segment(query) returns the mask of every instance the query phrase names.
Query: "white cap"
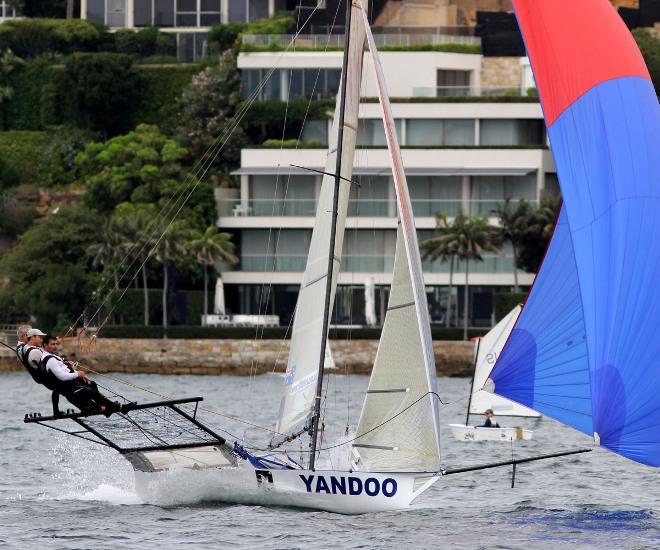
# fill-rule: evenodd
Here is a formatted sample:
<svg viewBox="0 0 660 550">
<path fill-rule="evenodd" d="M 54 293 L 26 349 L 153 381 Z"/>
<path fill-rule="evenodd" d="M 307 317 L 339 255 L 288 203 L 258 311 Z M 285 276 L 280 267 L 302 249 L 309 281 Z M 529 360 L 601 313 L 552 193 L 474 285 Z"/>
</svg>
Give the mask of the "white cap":
<svg viewBox="0 0 660 550">
<path fill-rule="evenodd" d="M 31 328 L 27 333 L 27 337 L 30 338 L 36 336 L 46 336 L 46 334 L 40 330 L 36 328 Z"/>
</svg>

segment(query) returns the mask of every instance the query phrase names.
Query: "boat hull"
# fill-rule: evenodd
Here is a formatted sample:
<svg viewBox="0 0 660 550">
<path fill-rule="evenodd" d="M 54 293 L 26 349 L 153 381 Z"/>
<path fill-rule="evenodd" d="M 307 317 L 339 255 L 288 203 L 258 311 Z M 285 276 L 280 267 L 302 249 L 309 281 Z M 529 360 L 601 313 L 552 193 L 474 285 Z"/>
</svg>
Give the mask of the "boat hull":
<svg viewBox="0 0 660 550">
<path fill-rule="evenodd" d="M 449 424 L 454 438 L 460 441 L 498 441 L 509 442 L 513 440 L 531 440 L 533 437 L 533 431 L 517 427 L 493 428 L 469 426 L 458 424 Z"/>
<path fill-rule="evenodd" d="M 180 504 L 190 502 L 211 501 L 250 505 L 294 507 L 348 514 L 361 514 L 405 509 L 441 476 L 437 473 L 375 473 L 320 470 L 259 470 L 241 462 L 237 467 L 197 469 L 179 468 L 155 472 L 136 471 L 136 489 L 141 498 L 146 502 L 163 505 Z"/>
</svg>

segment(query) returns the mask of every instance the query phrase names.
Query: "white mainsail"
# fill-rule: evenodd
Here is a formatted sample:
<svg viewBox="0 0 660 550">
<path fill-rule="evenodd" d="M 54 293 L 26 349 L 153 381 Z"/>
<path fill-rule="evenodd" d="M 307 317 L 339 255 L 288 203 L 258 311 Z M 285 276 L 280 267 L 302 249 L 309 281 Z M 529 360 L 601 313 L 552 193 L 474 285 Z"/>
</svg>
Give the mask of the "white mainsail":
<svg viewBox="0 0 660 550">
<path fill-rule="evenodd" d="M 355 469 L 370 471 L 438 471 L 440 463 L 439 428 L 437 398 L 435 392 L 435 364 L 430 329 L 430 322 L 413 213 L 382 69 L 364 8 L 362 14 L 376 79 L 395 185 L 400 221 L 397 240 L 392 288 L 382 334 L 353 448 Z"/>
<path fill-rule="evenodd" d="M 324 175 L 321 188 L 307 262 L 300 289 L 292 331 L 290 349 L 276 430 L 280 433 L 285 433 L 299 426 L 309 418 L 314 401 L 322 342 L 323 320 L 323 305 L 325 298 L 325 280 L 327 273 L 335 181 L 333 175 Z M 340 184 L 336 230 L 335 259 L 332 281 L 329 317 L 331 318 L 337 281 L 338 268 L 342 252 L 343 240 L 351 184 L 345 180 L 351 180 L 357 131 L 359 100 L 365 33 L 357 8 L 353 6 L 354 16 L 350 31 L 349 60 L 346 73 L 341 77 L 346 79 L 346 90 L 341 171 L 342 180 Z M 325 172 L 332 174 L 335 170 L 339 129 L 340 103 L 338 97 Z"/>
<path fill-rule="evenodd" d="M 475 370 L 473 382 L 471 389 L 471 397 L 469 409 L 469 414 L 484 414 L 487 409 L 492 409 L 496 416 L 541 417 L 539 413 L 522 405 L 486 391 L 483 388 L 509 336 L 512 331 L 523 308 L 519 304 L 510 312 L 480 340 L 475 361 Z"/>
</svg>

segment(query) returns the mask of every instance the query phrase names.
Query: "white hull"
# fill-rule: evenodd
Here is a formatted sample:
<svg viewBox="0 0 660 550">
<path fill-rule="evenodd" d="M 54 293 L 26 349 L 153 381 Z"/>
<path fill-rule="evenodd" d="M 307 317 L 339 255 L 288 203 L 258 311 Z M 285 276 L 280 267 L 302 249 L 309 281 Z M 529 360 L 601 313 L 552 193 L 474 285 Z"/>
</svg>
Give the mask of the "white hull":
<svg viewBox="0 0 660 550">
<path fill-rule="evenodd" d="M 460 424 L 449 424 L 454 438 L 460 441 L 501 441 L 508 442 L 514 440 L 531 440 L 533 436 L 533 431 L 517 427 L 492 428 L 482 427 L 468 426 Z"/>
<path fill-rule="evenodd" d="M 247 463 L 241 462 L 237 467 L 194 469 L 180 468 L 156 472 L 146 472 L 136 471 L 136 490 L 145 502 L 163 505 L 181 504 L 187 502 L 211 501 L 250 505 L 295 507 L 347 514 L 358 514 L 406 509 L 414 500 L 439 478 L 439 474 L 429 473 L 374 473 L 319 470 L 257 470 Z"/>
</svg>

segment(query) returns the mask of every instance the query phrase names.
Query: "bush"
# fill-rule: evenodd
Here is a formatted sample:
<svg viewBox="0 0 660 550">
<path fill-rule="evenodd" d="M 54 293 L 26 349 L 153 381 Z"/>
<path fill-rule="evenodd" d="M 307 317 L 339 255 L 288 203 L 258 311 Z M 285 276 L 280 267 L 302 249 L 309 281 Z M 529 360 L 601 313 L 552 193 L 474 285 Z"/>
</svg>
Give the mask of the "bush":
<svg viewBox="0 0 660 550">
<path fill-rule="evenodd" d="M 526 300 L 527 293 L 523 292 L 507 292 L 509 293 L 500 292 L 493 295 L 493 306 L 495 318 L 495 321 L 498 322 L 503 318 L 515 307 L 519 304 L 521 304 Z"/>
<path fill-rule="evenodd" d="M 67 90 L 74 102 L 78 126 L 90 128 L 112 135 L 126 131 L 132 126 L 131 121 L 125 114 L 136 102 L 140 85 L 140 78 L 137 72 L 133 69 L 131 56 L 109 53 L 78 53 L 69 58 L 65 66 L 65 75 L 67 83 Z"/>
<path fill-rule="evenodd" d="M 44 177 L 44 158 L 46 149 L 49 144 L 49 135 L 45 132 L 15 131 L 0 132 L 0 159 L 8 171 L 10 178 L 12 171 L 16 178 L 14 185 L 20 183 L 27 183 L 42 184 Z M 0 180 L 4 179 L 0 174 Z"/>
<path fill-rule="evenodd" d="M 0 156 L 0 190 L 5 189 L 16 186 L 20 183 L 20 179 L 17 172 L 12 166 L 8 165 L 2 156 Z"/>
<path fill-rule="evenodd" d="M 229 23 L 227 24 L 221 24 L 212 26 L 208 34 L 208 42 L 211 49 L 216 52 L 219 53 L 236 45 L 239 35 L 247 25 L 244 23 Z"/>
<path fill-rule="evenodd" d="M 32 207 L 21 203 L 15 196 L 8 193 L 0 194 L 0 235 L 4 235 L 12 237 L 17 237 L 26 231 L 33 223 L 37 216 L 36 210 Z"/>
<path fill-rule="evenodd" d="M 292 32 L 296 27 L 296 22 L 289 12 L 285 12 L 284 11 L 276 14 L 272 17 L 251 22 L 246 25 L 243 31 L 246 34 L 286 34 Z"/>
<path fill-rule="evenodd" d="M 27 19 L 8 20 L 0 26 L 0 50 L 11 49 L 19 56 L 25 58 L 34 58 L 44 54 L 53 55 L 57 53 L 62 53 L 66 54 L 78 51 L 96 51 L 106 38 L 107 30 L 103 25 L 84 20 L 72 19 Z"/>
<path fill-rule="evenodd" d="M 660 94 L 660 38 L 653 35 L 648 29 L 641 28 L 631 31 L 643 56 L 656 90 L 656 94 Z"/>
</svg>

